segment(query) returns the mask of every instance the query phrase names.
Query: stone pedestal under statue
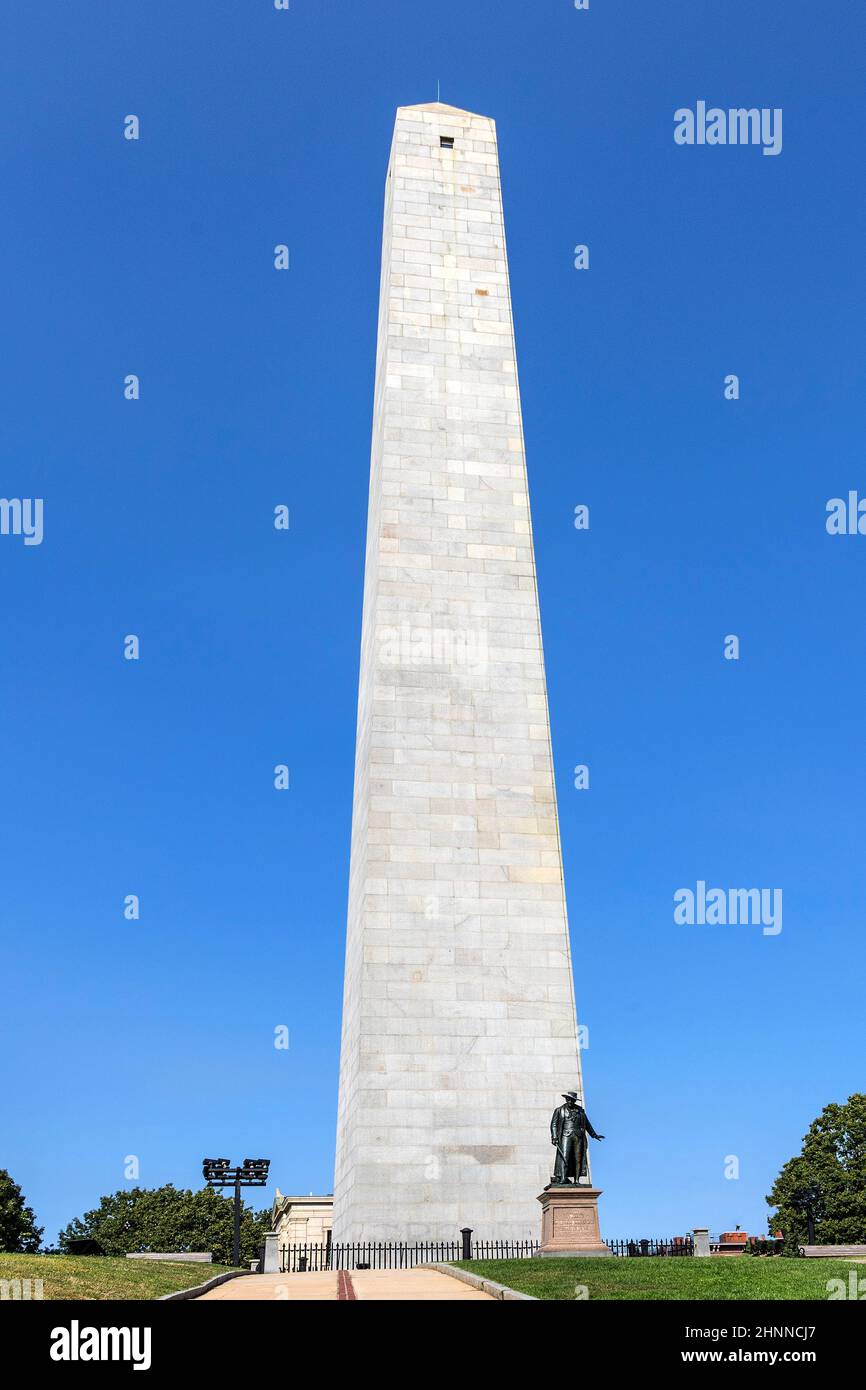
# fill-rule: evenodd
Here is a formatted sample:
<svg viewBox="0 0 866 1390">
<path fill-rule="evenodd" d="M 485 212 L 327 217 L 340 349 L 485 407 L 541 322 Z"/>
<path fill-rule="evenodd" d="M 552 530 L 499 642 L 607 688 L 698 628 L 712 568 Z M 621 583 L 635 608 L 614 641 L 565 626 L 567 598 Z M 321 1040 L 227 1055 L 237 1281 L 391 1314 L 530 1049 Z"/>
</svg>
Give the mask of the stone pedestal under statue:
<svg viewBox="0 0 866 1390">
<path fill-rule="evenodd" d="M 571 1184 L 562 1186 L 549 1186 L 536 1199 L 542 1204 L 542 1237 L 539 1257 L 568 1257 L 611 1256 L 612 1252 L 603 1242 L 600 1235 L 597 1206 L 602 1191 L 588 1185 Z"/>
</svg>

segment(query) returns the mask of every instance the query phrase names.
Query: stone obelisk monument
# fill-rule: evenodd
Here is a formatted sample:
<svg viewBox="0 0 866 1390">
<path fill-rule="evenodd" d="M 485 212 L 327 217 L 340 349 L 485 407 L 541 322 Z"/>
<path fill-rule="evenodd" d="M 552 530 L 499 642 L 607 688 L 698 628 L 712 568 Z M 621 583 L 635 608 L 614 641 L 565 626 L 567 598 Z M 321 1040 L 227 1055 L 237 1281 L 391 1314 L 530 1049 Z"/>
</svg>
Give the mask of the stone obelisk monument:
<svg viewBox="0 0 866 1390">
<path fill-rule="evenodd" d="M 480 1239 L 531 1238 L 538 1233 L 538 1194 L 551 1174 L 550 1113 L 564 1091 L 582 1091 L 495 128 L 491 119 L 437 103 L 398 109 L 386 187 L 362 638 L 335 1184 L 334 1241 L 454 1239 L 469 1225 Z"/>
</svg>

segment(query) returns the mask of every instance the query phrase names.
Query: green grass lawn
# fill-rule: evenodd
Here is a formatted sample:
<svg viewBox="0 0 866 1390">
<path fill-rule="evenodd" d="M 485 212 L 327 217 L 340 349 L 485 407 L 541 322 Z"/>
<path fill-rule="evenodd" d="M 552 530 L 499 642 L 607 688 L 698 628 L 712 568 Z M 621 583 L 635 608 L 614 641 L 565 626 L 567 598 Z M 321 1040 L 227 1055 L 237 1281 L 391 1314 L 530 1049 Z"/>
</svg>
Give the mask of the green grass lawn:
<svg viewBox="0 0 866 1390">
<path fill-rule="evenodd" d="M 225 1266 L 201 1263 L 187 1264 L 93 1256 L 34 1255 L 0 1254 L 0 1280 L 26 1279 L 43 1281 L 42 1296 L 44 1300 L 149 1300 L 199 1284 L 227 1270 Z"/>
<path fill-rule="evenodd" d="M 539 1259 L 457 1262 L 460 1267 L 543 1300 L 575 1300 L 578 1285 L 586 1286 L 590 1300 L 783 1300 L 788 1299 L 827 1300 L 827 1281 L 836 1277 L 846 1281 L 852 1268 L 862 1277 L 866 1276 L 866 1268 L 843 1260 L 743 1257 L 671 1257 Z"/>
</svg>

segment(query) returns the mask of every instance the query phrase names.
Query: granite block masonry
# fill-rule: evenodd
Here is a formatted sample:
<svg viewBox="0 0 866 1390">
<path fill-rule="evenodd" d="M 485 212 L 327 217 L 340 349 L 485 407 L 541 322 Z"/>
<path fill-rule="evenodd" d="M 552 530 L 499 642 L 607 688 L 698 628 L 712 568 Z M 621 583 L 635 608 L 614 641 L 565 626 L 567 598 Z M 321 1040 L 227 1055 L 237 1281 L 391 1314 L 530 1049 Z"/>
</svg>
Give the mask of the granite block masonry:
<svg viewBox="0 0 866 1390">
<path fill-rule="evenodd" d="M 361 654 L 334 1204 L 334 1241 L 459 1239 L 460 1227 L 471 1226 L 479 1239 L 536 1238 L 539 1191 L 551 1175 L 550 1112 L 567 1090 L 582 1091 L 495 126 L 489 118 L 437 103 L 398 109 L 386 185 Z"/>
</svg>

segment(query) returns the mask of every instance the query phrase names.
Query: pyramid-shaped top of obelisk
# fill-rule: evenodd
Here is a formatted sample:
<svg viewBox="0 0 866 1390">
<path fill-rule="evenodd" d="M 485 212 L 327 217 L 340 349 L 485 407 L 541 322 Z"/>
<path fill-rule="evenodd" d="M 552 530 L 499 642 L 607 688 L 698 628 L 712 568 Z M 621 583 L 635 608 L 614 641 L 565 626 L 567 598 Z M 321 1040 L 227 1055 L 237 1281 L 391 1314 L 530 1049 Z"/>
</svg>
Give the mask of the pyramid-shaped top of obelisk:
<svg viewBox="0 0 866 1390">
<path fill-rule="evenodd" d="M 398 108 L 402 110 L 425 111 L 447 115 L 453 115 L 461 117 L 474 117 L 484 119 L 489 119 L 480 114 L 436 101 L 434 102 L 424 103 Z"/>
</svg>

